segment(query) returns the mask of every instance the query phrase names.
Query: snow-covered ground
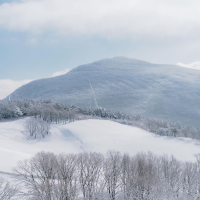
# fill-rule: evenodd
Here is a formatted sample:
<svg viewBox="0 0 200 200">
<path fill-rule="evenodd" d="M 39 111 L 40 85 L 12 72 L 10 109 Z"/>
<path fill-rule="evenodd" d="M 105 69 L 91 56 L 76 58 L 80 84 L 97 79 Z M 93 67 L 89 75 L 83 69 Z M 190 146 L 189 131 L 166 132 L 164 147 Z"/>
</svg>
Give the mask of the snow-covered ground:
<svg viewBox="0 0 200 200">
<path fill-rule="evenodd" d="M 156 154 L 172 154 L 177 158 L 184 161 L 191 161 L 195 160 L 194 154 L 200 153 L 200 142 L 191 139 L 167 137 L 161 137 L 138 128 L 120 124 L 109 120 L 85 120 L 77 121 L 63 125 L 64 124 L 53 124 L 51 127 L 51 137 L 41 140 L 27 139 L 24 133 L 24 123 L 27 118 L 18 120 L 0 123 L 0 171 L 7 172 L 12 172 L 12 168 L 16 166 L 18 161 L 29 158 L 39 151 L 48 151 L 56 153 L 66 152 L 67 153 L 76 153 L 86 151 L 92 151 L 105 153 L 109 150 L 116 150 L 122 152 L 126 152 L 132 155 L 142 151 L 146 152 L 150 151 Z"/>
</svg>

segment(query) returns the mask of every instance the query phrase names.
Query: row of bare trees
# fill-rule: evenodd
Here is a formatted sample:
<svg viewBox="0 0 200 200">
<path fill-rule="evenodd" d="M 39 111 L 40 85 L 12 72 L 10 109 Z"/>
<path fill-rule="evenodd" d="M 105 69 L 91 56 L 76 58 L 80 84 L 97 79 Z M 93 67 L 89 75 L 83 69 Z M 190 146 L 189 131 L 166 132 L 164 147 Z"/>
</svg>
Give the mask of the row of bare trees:
<svg viewBox="0 0 200 200">
<path fill-rule="evenodd" d="M 109 151 L 106 156 L 99 153 L 61 154 L 57 155 L 50 153 L 40 152 L 30 159 L 20 162 L 17 168 L 15 168 L 16 178 L 23 188 L 24 192 L 29 199 L 40 200 L 195 200 L 200 199 L 200 156 L 197 156 L 197 160 L 195 163 L 185 162 L 180 162 L 173 157 L 169 157 L 165 155 L 161 156 L 156 156 L 151 153 L 140 153 L 134 156 L 130 156 L 127 154 L 122 155 L 118 152 L 113 151 Z"/>
</svg>

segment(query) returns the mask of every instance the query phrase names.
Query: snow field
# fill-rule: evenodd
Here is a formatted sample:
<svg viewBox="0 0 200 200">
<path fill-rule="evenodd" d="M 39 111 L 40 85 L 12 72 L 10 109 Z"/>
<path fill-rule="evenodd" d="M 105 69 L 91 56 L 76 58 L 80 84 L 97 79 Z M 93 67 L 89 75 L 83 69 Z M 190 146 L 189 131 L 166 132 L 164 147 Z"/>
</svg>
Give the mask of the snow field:
<svg viewBox="0 0 200 200">
<path fill-rule="evenodd" d="M 12 172 L 12 168 L 17 166 L 18 161 L 29 158 L 38 152 L 45 151 L 53 152 L 57 154 L 62 152 L 69 153 L 77 153 L 85 151 L 88 152 L 100 152 L 105 154 L 109 150 L 116 150 L 122 153 L 126 152 L 132 155 L 142 151 L 146 152 L 150 151 L 158 155 L 166 154 L 173 155 L 178 159 L 184 161 L 195 161 L 195 156 L 193 155 L 200 153 L 200 142 L 192 139 L 184 138 L 163 137 L 150 133 L 139 128 L 129 126 L 106 120 L 96 120 L 94 119 L 77 121 L 63 125 L 65 124 L 51 124 L 51 136 L 44 139 L 33 139 L 27 138 L 24 132 L 24 123 L 29 118 L 19 119 L 19 120 L 4 122 L 0 122 L 0 171 L 7 172 Z"/>
</svg>

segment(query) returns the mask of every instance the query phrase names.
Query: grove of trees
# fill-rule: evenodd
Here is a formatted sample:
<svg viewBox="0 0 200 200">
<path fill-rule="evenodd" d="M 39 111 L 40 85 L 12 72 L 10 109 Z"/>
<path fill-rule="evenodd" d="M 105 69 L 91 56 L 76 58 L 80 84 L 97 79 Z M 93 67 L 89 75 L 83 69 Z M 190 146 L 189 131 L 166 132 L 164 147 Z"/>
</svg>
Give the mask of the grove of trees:
<svg viewBox="0 0 200 200">
<path fill-rule="evenodd" d="M 46 136 L 50 135 L 50 124 L 46 121 L 41 118 L 35 117 L 37 118 L 30 118 L 26 121 L 24 125 L 25 129 L 25 131 L 28 135 L 29 137 L 36 138 L 44 138 Z"/>
<path fill-rule="evenodd" d="M 167 155 L 157 156 L 151 153 L 139 153 L 133 157 L 126 154 L 121 155 L 118 151 L 109 151 L 106 156 L 99 153 L 62 154 L 58 155 L 46 152 L 40 152 L 30 159 L 21 161 L 18 166 L 14 169 L 16 180 L 23 190 L 26 197 L 31 200 L 117 200 L 195 200 L 200 199 L 200 155 L 196 155 L 196 163 L 186 162 L 181 162 L 172 157 L 168 157 Z"/>
</svg>

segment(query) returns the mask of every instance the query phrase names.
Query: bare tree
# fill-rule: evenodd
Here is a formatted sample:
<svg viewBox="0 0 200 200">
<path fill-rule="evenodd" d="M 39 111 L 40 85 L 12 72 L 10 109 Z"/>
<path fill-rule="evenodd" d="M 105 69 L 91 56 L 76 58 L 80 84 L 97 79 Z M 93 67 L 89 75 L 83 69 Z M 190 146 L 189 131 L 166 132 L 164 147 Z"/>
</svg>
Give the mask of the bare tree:
<svg viewBox="0 0 200 200">
<path fill-rule="evenodd" d="M 130 199 L 131 193 L 131 189 L 133 185 L 132 178 L 131 163 L 131 159 L 129 155 L 128 154 L 124 154 L 122 158 L 121 169 L 121 177 L 120 175 L 121 183 L 121 187 L 123 194 L 124 200 L 126 200 Z"/>
<path fill-rule="evenodd" d="M 104 159 L 102 154 L 94 153 L 83 153 L 79 155 L 79 178 L 80 186 L 83 196 L 85 200 L 90 200 L 99 199 L 97 198 L 103 195 L 103 193 L 105 184 L 104 180 L 102 176 L 102 171 L 103 163 Z"/>
<path fill-rule="evenodd" d="M 11 197 L 13 197 L 18 193 L 18 189 L 10 184 L 9 182 L 4 179 L 5 178 L 0 177 L 0 200 L 9 200 L 13 198 Z"/>
<path fill-rule="evenodd" d="M 121 156 L 119 152 L 114 151 L 110 151 L 107 153 L 107 157 L 104 164 L 104 176 L 106 184 L 107 191 L 109 196 L 110 200 L 115 200 L 117 196 L 120 186 L 120 182 L 121 166 Z"/>
<path fill-rule="evenodd" d="M 54 192 L 56 181 L 56 158 L 54 154 L 50 153 L 41 152 L 37 154 L 32 158 L 21 162 L 20 161 L 18 167 L 13 170 L 17 174 L 17 178 L 26 188 L 28 190 L 27 195 L 38 199 L 39 200 L 56 200 L 55 194 Z"/>
<path fill-rule="evenodd" d="M 27 120 L 26 119 L 26 123 L 24 125 L 26 133 L 28 133 L 30 137 L 35 137 L 36 139 L 37 133 L 37 122 L 35 118 L 31 118 Z"/>
<path fill-rule="evenodd" d="M 78 167 L 77 156 L 72 154 L 60 154 L 57 158 L 56 168 L 57 172 L 57 182 L 55 186 L 55 191 L 57 199 L 62 200 L 75 200 L 79 193 L 78 178 L 78 172 L 77 174 Z"/>
</svg>

